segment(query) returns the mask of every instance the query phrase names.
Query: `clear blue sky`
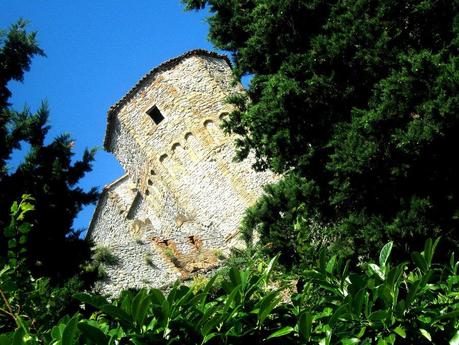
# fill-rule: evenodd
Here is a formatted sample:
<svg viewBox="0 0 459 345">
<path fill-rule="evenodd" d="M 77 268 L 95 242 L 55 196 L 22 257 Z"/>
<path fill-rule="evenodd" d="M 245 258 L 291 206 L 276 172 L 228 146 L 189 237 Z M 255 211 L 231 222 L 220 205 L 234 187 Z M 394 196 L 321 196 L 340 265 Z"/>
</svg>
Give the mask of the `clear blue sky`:
<svg viewBox="0 0 459 345">
<path fill-rule="evenodd" d="M 19 18 L 30 20 L 29 30 L 37 31 L 39 44 L 46 52 L 47 58 L 35 58 L 23 83 L 10 83 L 13 94 L 12 102 L 15 109 L 22 109 L 26 103 L 34 111 L 43 99 L 47 99 L 51 110 L 51 127 L 50 138 L 62 132 L 70 133 L 76 142 L 76 158 L 80 157 L 85 147 L 101 147 L 104 135 L 107 109 L 113 104 L 149 70 L 164 61 L 195 48 L 213 49 L 207 39 L 208 27 L 204 20 L 205 12 L 185 12 L 180 0 L 103 0 L 89 1 L 35 0 L 0 0 L 0 28 L 5 29 Z M 92 186 L 102 188 L 124 172 L 114 157 L 101 150 L 97 154 L 93 170 L 82 181 L 81 186 L 86 189 Z M 91 206 L 82 211 L 75 221 L 74 228 L 87 228 L 95 206 Z"/>
</svg>

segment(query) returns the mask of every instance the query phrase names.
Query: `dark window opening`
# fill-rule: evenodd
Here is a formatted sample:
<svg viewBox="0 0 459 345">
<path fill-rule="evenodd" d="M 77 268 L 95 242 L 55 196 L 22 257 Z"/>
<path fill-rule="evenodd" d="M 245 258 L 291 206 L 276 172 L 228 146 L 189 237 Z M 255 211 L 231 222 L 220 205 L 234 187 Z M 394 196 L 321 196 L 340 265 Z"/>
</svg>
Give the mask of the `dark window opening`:
<svg viewBox="0 0 459 345">
<path fill-rule="evenodd" d="M 155 123 L 157 126 L 163 119 L 164 121 L 164 117 L 161 113 L 157 106 L 153 106 L 152 108 L 147 111 L 147 113 Z"/>
</svg>

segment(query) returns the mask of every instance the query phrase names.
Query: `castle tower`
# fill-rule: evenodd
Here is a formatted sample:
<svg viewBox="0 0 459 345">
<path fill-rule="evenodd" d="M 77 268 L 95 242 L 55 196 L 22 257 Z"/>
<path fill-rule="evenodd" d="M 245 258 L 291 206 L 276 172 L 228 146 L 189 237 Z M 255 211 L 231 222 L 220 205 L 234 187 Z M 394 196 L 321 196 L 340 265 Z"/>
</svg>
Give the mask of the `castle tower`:
<svg viewBox="0 0 459 345">
<path fill-rule="evenodd" d="M 263 185 L 274 180 L 274 176 L 269 172 L 257 173 L 252 170 L 250 159 L 240 163 L 233 162 L 234 153 L 233 137 L 224 134 L 219 125 L 221 121 L 233 108 L 225 101 L 229 95 L 243 91 L 241 84 L 234 86 L 229 60 L 224 56 L 202 50 L 194 50 L 160 65 L 147 74 L 119 101 L 109 109 L 104 148 L 115 155 L 125 170 L 125 175 L 104 189 L 89 228 L 88 235 L 97 245 L 108 247 L 119 260 L 116 265 L 107 266 L 108 276 L 107 281 L 101 284 L 102 292 L 113 294 L 123 288 L 147 286 L 164 286 L 180 278 L 185 278 L 197 271 L 212 268 L 217 264 L 219 253 L 233 246 L 237 240 L 238 225 L 246 208 L 254 203 L 261 194 Z"/>
</svg>

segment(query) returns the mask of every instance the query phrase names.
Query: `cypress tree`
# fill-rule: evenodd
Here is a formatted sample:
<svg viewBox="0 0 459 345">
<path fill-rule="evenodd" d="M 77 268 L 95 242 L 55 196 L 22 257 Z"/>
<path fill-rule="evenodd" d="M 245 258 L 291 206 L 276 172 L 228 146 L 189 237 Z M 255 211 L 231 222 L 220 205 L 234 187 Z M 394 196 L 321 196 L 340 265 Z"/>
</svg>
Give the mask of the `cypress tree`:
<svg viewBox="0 0 459 345">
<path fill-rule="evenodd" d="M 79 238 L 79 233 L 72 228 L 73 220 L 83 206 L 95 202 L 97 195 L 96 189 L 85 191 L 78 186 L 79 181 L 92 167 L 95 151 L 86 149 L 81 160 L 73 161 L 73 141 L 68 134 L 61 135 L 45 145 L 46 136 L 50 128 L 48 124 L 49 111 L 46 102 L 34 113 L 27 109 L 20 111 L 14 110 L 8 102 L 11 95 L 8 85 L 10 80 L 23 81 L 24 73 L 29 70 L 32 59 L 37 56 L 43 56 L 44 52 L 38 45 L 35 33 L 26 32 L 26 21 L 20 20 L 7 31 L 1 32 L 0 43 L 0 229 L 9 224 L 9 209 L 13 202 L 20 200 L 23 194 L 31 194 L 35 200 L 35 211 L 30 213 L 33 229 L 29 234 L 27 245 L 27 261 L 34 274 L 61 280 L 79 272 L 79 265 L 89 257 L 88 244 Z M 21 162 L 14 169 L 9 166 L 12 153 L 16 150 L 21 150 L 25 143 L 29 144 L 30 148 Z M 6 253 L 7 243 L 0 231 L 0 253 Z"/>
<path fill-rule="evenodd" d="M 260 229 L 261 242 L 273 250 L 297 254 L 284 256 L 284 263 L 290 265 L 302 260 L 299 253 L 314 254 L 319 247 L 357 258 L 369 256 L 386 241 L 393 240 L 406 252 L 420 249 L 425 238 L 440 235 L 444 237 L 443 245 L 457 248 L 459 215 L 459 167 L 454 152 L 459 147 L 458 44 L 459 23 L 458 2 L 448 0 L 400 1 L 378 0 L 287 0 L 283 1 L 261 0 L 184 0 L 188 9 L 209 8 L 210 39 L 216 47 L 232 53 L 237 77 L 248 75 L 252 76 L 246 96 L 234 96 L 231 101 L 238 107 L 224 124 L 226 131 L 239 134 L 237 158 L 244 159 L 250 151 L 256 155 L 255 169 L 269 169 L 282 174 L 287 181 L 271 187 L 265 197 L 247 213 L 243 229 L 248 239 L 255 229 Z M 317 241 L 317 226 L 321 227 L 321 241 Z M 296 241 L 282 241 L 287 234 Z M 290 227 L 285 224 L 286 218 L 291 219 Z"/>
</svg>

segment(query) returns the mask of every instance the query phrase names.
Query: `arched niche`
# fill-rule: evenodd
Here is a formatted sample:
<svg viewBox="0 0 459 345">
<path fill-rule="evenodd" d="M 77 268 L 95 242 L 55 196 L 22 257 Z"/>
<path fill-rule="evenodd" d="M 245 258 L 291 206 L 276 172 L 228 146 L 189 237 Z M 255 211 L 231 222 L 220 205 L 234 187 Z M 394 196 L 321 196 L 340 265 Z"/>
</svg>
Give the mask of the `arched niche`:
<svg viewBox="0 0 459 345">
<path fill-rule="evenodd" d="M 203 124 L 207 132 L 214 142 L 218 142 L 219 139 L 221 135 L 220 131 L 217 127 L 213 120 L 208 119 L 206 120 L 205 120 Z"/>
<path fill-rule="evenodd" d="M 197 161 L 202 155 L 203 150 L 201 145 L 194 135 L 190 132 L 187 132 L 184 137 L 186 144 L 186 150 L 191 158 L 192 160 Z"/>
<path fill-rule="evenodd" d="M 173 175 L 174 173 L 173 165 L 171 160 L 169 156 L 166 154 L 164 154 L 159 157 L 159 161 L 168 173 Z"/>
<path fill-rule="evenodd" d="M 187 160 L 186 153 L 184 149 L 181 145 L 180 143 L 176 142 L 171 146 L 171 150 L 173 154 L 173 156 L 182 166 L 186 166 Z"/>
<path fill-rule="evenodd" d="M 222 121 L 228 118 L 229 114 L 228 112 L 224 112 L 219 115 L 219 120 Z"/>
</svg>

